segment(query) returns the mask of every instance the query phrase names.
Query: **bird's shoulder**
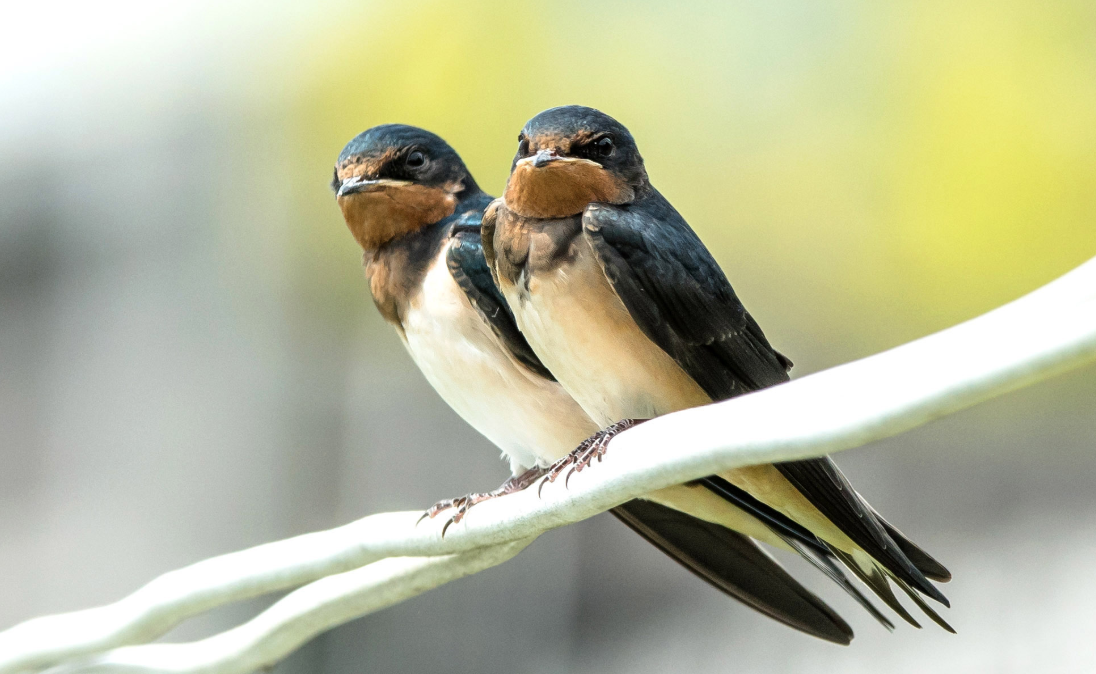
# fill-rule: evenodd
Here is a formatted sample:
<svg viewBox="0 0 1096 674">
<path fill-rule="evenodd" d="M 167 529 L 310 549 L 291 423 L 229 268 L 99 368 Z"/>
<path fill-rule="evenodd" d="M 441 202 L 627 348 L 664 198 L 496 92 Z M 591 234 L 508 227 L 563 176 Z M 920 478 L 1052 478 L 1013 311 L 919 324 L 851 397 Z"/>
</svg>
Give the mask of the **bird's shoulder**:
<svg viewBox="0 0 1096 674">
<path fill-rule="evenodd" d="M 721 267 L 686 221 L 653 187 L 651 194 L 628 205 L 591 204 L 583 214 L 583 230 L 615 291 L 643 332 L 672 357 L 716 400 L 786 380 L 790 361 L 775 351 L 737 296 Z"/>
<path fill-rule="evenodd" d="M 531 371 L 544 378 L 554 380 L 551 374 L 535 354 L 518 328 L 513 313 L 495 282 L 492 270 L 485 255 L 489 238 L 482 230 L 482 225 L 485 220 L 478 212 L 455 222 L 450 231 L 450 242 L 446 255 L 446 261 L 450 274 L 471 305 L 488 325 L 512 357 Z"/>
</svg>

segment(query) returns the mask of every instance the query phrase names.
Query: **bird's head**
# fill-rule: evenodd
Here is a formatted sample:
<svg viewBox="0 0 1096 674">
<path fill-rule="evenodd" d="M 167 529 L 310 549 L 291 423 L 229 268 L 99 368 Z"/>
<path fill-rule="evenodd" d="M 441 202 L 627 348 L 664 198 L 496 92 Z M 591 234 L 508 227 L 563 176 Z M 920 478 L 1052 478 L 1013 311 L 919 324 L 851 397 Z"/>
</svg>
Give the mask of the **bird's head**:
<svg viewBox="0 0 1096 674">
<path fill-rule="evenodd" d="M 559 218 L 581 213 L 590 202 L 621 204 L 630 202 L 650 188 L 642 158 L 629 131 L 613 118 L 595 109 L 581 106 L 562 106 L 541 112 L 529 121 L 518 136 L 518 147 L 504 196 L 508 208 L 524 216 L 539 218 Z"/>
<path fill-rule="evenodd" d="M 461 200 L 480 191 L 458 154 L 440 137 L 417 127 L 387 123 L 368 129 L 351 140 L 342 151 L 335 166 L 332 187 L 347 225 L 363 250 L 371 251 L 394 239 L 446 218 L 453 213 Z"/>
</svg>

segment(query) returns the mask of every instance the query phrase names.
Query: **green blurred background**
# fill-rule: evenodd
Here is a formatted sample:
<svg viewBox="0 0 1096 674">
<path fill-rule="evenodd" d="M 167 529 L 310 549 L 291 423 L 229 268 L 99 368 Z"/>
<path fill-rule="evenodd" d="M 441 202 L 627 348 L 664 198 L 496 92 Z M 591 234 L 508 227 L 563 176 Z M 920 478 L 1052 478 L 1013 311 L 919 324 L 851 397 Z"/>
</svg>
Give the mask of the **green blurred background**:
<svg viewBox="0 0 1096 674">
<path fill-rule="evenodd" d="M 434 130 L 456 147 L 487 192 L 501 192 L 522 123 L 543 108 L 574 102 L 601 108 L 633 130 L 654 183 L 698 230 L 776 346 L 796 360 L 799 375 L 882 350 L 977 315 L 1033 289 L 1096 255 L 1096 5 L 1090 1 L 657 3 L 651 2 L 149 3 L 117 1 L 10 7 L 0 33 L 0 592 L 0 628 L 33 615 L 111 601 L 158 573 L 212 554 L 335 524 L 376 510 L 420 508 L 440 498 L 496 485 L 506 474 L 496 452 L 440 403 L 371 305 L 359 258 L 326 185 L 344 142 L 375 123 L 404 122 Z M 860 635 L 849 650 L 812 642 L 725 600 L 605 517 L 549 534 L 511 563 L 324 635 L 278 668 L 283 672 L 432 671 L 627 672 L 696 671 L 1091 671 L 1096 533 L 1094 384 L 1091 368 L 840 458 L 858 486 L 886 515 L 951 566 L 954 638 L 931 629 L 886 634 L 794 560 L 788 563 L 847 616 Z M 243 620 L 264 603 L 254 602 L 193 621 L 169 638 L 192 638 Z"/>
</svg>

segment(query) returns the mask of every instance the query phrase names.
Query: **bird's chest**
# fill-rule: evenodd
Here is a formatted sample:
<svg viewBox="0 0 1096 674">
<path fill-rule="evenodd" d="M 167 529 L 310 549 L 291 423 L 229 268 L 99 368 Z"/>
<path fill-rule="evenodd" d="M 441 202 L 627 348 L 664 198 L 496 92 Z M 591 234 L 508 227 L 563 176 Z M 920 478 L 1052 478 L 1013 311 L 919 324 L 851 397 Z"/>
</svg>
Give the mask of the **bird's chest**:
<svg viewBox="0 0 1096 674">
<path fill-rule="evenodd" d="M 431 384 L 447 402 L 466 418 L 489 414 L 475 394 L 479 385 L 486 380 L 497 379 L 497 372 L 514 368 L 497 338 L 471 304 L 452 276 L 446 264 L 449 243 L 443 243 L 428 253 L 429 257 L 413 263 L 404 251 L 395 248 L 375 257 L 368 267 L 371 292 L 380 311 L 397 329 L 412 358 Z"/>
<path fill-rule="evenodd" d="M 402 336 L 413 359 L 437 391 L 461 413 L 479 414 L 468 407 L 474 407 L 472 394 L 478 385 L 500 370 L 508 369 L 511 365 L 497 338 L 473 307 L 453 278 L 445 263 L 446 249 L 443 248 L 424 276 L 418 289 L 408 299 L 401 315 Z"/>
<path fill-rule="evenodd" d="M 607 278 L 587 237 L 580 234 L 568 238 L 566 250 L 552 248 L 538 256 L 537 243 L 550 246 L 553 239 L 530 236 L 525 265 L 516 265 L 506 277 L 499 271 L 500 286 L 514 311 L 518 325 L 543 362 L 562 385 L 601 427 L 624 418 L 647 418 L 710 401 L 666 353 L 660 349 L 639 329 Z"/>
<path fill-rule="evenodd" d="M 402 314 L 402 335 L 406 348 L 426 378 L 443 399 L 463 418 L 505 452 L 514 466 L 527 467 L 559 458 L 596 429 L 558 384 L 529 371 L 511 356 L 489 325 L 471 304 L 450 273 L 445 262 L 448 249 L 444 247 L 423 278 L 419 290 L 410 297 Z"/>
<path fill-rule="evenodd" d="M 501 285 L 516 288 L 523 294 L 528 294 L 530 283 L 535 279 L 550 274 L 573 261 L 577 252 L 576 246 L 582 245 L 580 216 L 562 219 L 546 220 L 522 218 L 512 214 L 504 214 L 501 218 L 494 243 L 497 251 L 496 270 Z"/>
</svg>

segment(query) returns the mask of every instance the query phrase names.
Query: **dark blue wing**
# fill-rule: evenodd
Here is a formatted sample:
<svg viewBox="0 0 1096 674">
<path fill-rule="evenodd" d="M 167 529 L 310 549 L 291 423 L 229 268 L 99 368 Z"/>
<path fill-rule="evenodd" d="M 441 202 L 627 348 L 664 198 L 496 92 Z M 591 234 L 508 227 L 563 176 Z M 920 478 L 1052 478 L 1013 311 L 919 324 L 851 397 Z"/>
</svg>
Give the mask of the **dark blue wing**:
<svg viewBox="0 0 1096 674">
<path fill-rule="evenodd" d="M 543 365 L 518 328 L 513 314 L 494 281 L 484 256 L 480 230 L 480 216 L 473 217 L 465 216 L 453 228 L 451 235 L 453 241 L 448 250 L 447 261 L 448 268 L 454 279 L 473 305 L 514 357 L 533 372 L 551 381 L 556 381 L 549 370 Z"/>
<path fill-rule="evenodd" d="M 718 264 L 680 215 L 657 193 L 629 206 L 591 205 L 583 216 L 583 225 L 610 282 L 640 328 L 656 344 L 666 352 L 716 401 L 786 381 L 791 362 L 773 349 L 752 317 L 747 313 Z"/>
<path fill-rule="evenodd" d="M 642 331 L 680 365 L 715 401 L 787 381 L 791 362 L 773 349 L 759 327 L 740 302 L 719 265 L 685 221 L 656 190 L 650 196 L 626 206 L 592 204 L 583 215 L 583 228 L 616 292 Z M 779 471 L 831 521 L 895 575 L 945 605 L 947 600 L 925 577 L 925 572 L 942 577 L 947 571 L 906 539 L 897 545 L 893 533 L 853 489 L 830 458 L 821 458 L 775 464 Z M 912 562 L 904 549 L 917 549 L 926 560 L 915 554 L 924 571 Z"/>
</svg>

